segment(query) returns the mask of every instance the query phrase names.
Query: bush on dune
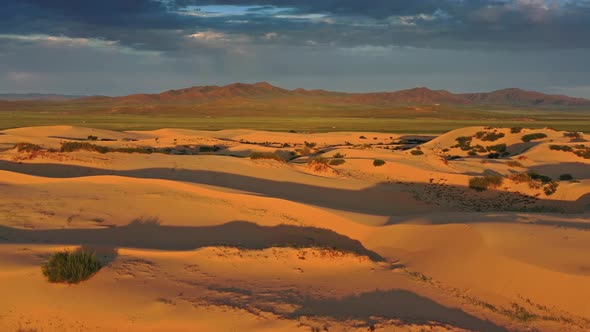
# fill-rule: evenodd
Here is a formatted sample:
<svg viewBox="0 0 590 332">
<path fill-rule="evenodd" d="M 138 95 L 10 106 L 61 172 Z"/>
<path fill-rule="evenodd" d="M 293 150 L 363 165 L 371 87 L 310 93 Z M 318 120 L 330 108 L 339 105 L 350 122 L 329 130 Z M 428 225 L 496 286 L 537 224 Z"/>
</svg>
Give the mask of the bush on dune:
<svg viewBox="0 0 590 332">
<path fill-rule="evenodd" d="M 51 255 L 47 263 L 42 266 L 42 271 L 49 281 L 54 283 L 58 283 L 62 282 L 72 284 L 78 283 L 88 279 L 97 272 L 102 266 L 101 262 L 99 261 L 94 252 L 84 249 L 80 249 L 74 252 L 64 251 L 55 253 Z"/>
<path fill-rule="evenodd" d="M 523 142 L 530 142 L 530 141 L 542 139 L 547 137 L 547 135 L 543 133 L 531 133 L 533 134 L 528 134 L 523 136 L 522 139 Z"/>
<path fill-rule="evenodd" d="M 285 160 L 283 157 L 276 153 L 270 152 L 255 152 L 250 155 L 250 158 L 255 160 L 258 159 L 277 160 L 275 161 L 285 162 Z"/>
<path fill-rule="evenodd" d="M 18 152 L 37 152 L 42 150 L 44 149 L 40 146 L 35 144 L 29 143 L 17 143 L 15 146 Z"/>
<path fill-rule="evenodd" d="M 469 180 L 469 187 L 479 192 L 487 190 L 489 188 L 495 188 L 501 186 L 503 182 L 503 177 L 496 175 L 489 175 L 482 177 L 474 177 Z"/>
</svg>

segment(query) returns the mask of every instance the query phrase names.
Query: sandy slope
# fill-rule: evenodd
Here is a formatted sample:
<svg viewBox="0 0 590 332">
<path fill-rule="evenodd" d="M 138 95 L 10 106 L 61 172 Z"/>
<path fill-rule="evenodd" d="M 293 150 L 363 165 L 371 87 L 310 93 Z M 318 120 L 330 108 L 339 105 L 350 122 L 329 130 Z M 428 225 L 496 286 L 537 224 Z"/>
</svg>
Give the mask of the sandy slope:
<svg viewBox="0 0 590 332">
<path fill-rule="evenodd" d="M 450 132 L 420 146 L 423 155 L 413 155 L 410 150 L 390 150 L 400 146 L 400 135 L 369 133 L 333 133 L 323 134 L 275 133 L 238 130 L 211 132 L 170 129 L 125 133 L 63 126 L 14 129 L 0 132 L 0 285 L 4 300 L 0 301 L 0 330 L 77 331 L 186 331 L 205 330 L 308 331 L 312 330 L 349 331 L 373 329 L 388 331 L 531 331 L 587 331 L 590 327 L 590 188 L 589 159 L 548 148 L 552 144 L 582 144 L 551 130 L 524 131 L 515 135 L 508 129 L 467 128 Z M 89 280 L 74 286 L 47 283 L 39 269 L 52 252 L 81 245 L 92 246 L 107 265 Z M 560 181 L 555 193 L 547 195 L 540 189 L 506 179 L 500 188 L 479 193 L 467 187 L 470 178 L 487 174 L 508 175 L 532 170 L 554 178 L 569 172 L 576 181 Z M 307 155 L 285 162 L 244 158 L 254 151 L 290 153 L 304 148 L 305 142 L 317 144 L 308 152 L 315 156 L 345 155 L 345 164 L 317 170 L 306 165 Z M 472 138 L 472 144 L 505 144 L 511 155 L 503 158 L 469 157 L 455 146 L 457 137 L 495 130 L 505 136 L 492 142 Z M 170 148 L 171 154 L 158 153 L 146 154 L 44 151 L 75 139 L 85 139 L 90 135 L 100 138 L 90 143 L 111 147 Z M 173 154 L 188 146 L 220 146 L 220 151 L 186 155 Z M 42 145 L 43 151 L 19 152 L 13 146 L 21 141 Z M 523 146 L 522 135 L 543 132 L 547 137 Z M 506 165 L 507 160 L 521 161 L 522 167 Z M 386 161 L 384 166 L 372 166 L 375 159 Z M 445 156 L 462 154 L 464 158 L 449 160 Z"/>
</svg>

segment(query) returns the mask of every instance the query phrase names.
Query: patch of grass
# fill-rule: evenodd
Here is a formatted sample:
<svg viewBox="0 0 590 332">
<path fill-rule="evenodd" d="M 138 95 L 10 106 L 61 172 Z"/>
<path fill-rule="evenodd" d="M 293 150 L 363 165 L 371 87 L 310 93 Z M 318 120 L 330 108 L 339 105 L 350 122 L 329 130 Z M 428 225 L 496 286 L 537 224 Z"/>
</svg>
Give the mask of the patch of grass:
<svg viewBox="0 0 590 332">
<path fill-rule="evenodd" d="M 384 160 L 376 159 L 373 162 L 373 166 L 378 167 L 385 165 L 387 163 Z"/>
<path fill-rule="evenodd" d="M 43 150 L 43 148 L 39 145 L 34 144 L 30 143 L 26 143 L 22 142 L 24 143 L 17 143 L 15 146 L 18 152 L 37 152 Z"/>
<path fill-rule="evenodd" d="M 502 143 L 503 144 L 499 144 L 491 146 L 486 147 L 486 150 L 489 152 L 493 152 L 491 151 L 497 152 L 501 152 L 499 153 L 505 152 L 507 148 L 506 144 Z"/>
<path fill-rule="evenodd" d="M 337 153 L 335 154 L 331 157 L 338 159 L 344 158 L 345 156 L 345 155 L 341 153 Z"/>
<path fill-rule="evenodd" d="M 505 135 L 504 133 L 488 132 L 477 132 L 475 136 L 483 141 L 495 141 L 499 139 L 504 137 Z"/>
<path fill-rule="evenodd" d="M 110 151 L 109 147 L 97 145 L 85 142 L 63 142 L 60 151 L 63 152 L 73 152 L 77 151 L 82 150 L 92 151 L 104 154 Z"/>
<path fill-rule="evenodd" d="M 413 150 L 412 149 L 411 154 L 415 156 L 420 155 L 424 155 L 424 152 L 420 150 L 416 149 L 417 150 Z"/>
<path fill-rule="evenodd" d="M 540 181 L 545 184 L 545 183 L 549 183 L 553 180 L 552 179 L 551 177 L 536 173 L 537 172 L 529 172 L 528 175 L 529 175 L 531 179 Z"/>
<path fill-rule="evenodd" d="M 564 181 L 568 181 L 573 180 L 573 176 L 570 174 L 562 174 L 559 176 L 559 180 Z"/>
<path fill-rule="evenodd" d="M 327 158 L 319 157 L 315 157 L 317 158 L 310 159 L 308 162 L 308 166 L 314 170 L 319 172 L 320 171 L 325 171 L 328 169 L 329 161 Z"/>
<path fill-rule="evenodd" d="M 530 141 L 542 139 L 547 137 L 547 135 L 543 133 L 531 133 L 533 134 L 528 134 L 523 136 L 522 139 L 523 142 L 530 142 Z"/>
<path fill-rule="evenodd" d="M 520 168 L 524 167 L 520 162 L 512 160 L 506 161 L 505 165 L 512 167 L 522 167 Z"/>
<path fill-rule="evenodd" d="M 97 272 L 99 271 L 102 266 L 101 262 L 97 258 L 94 252 L 84 249 L 80 249 L 73 252 L 65 251 L 55 253 L 51 255 L 47 263 L 42 266 L 42 272 L 49 282 L 56 283 L 64 283 L 75 284 L 88 279 Z"/>
<path fill-rule="evenodd" d="M 285 160 L 283 157 L 276 153 L 270 152 L 253 152 L 250 156 L 250 158 L 255 160 L 258 159 L 262 159 L 275 160 L 281 162 L 285 162 Z"/>
<path fill-rule="evenodd" d="M 513 134 L 517 134 L 521 132 L 524 129 L 521 127 L 512 127 L 511 129 L 511 133 Z"/>
<path fill-rule="evenodd" d="M 461 136 L 456 138 L 457 143 L 458 144 L 452 147 L 459 148 L 464 151 L 465 151 L 471 150 L 471 147 L 472 137 L 468 136 Z"/>
<path fill-rule="evenodd" d="M 495 188 L 501 186 L 503 182 L 503 177 L 496 175 L 489 175 L 482 177 L 474 177 L 469 180 L 469 187 L 479 192 L 485 191 L 489 188 Z"/>
<path fill-rule="evenodd" d="M 338 166 L 344 164 L 346 161 L 343 159 L 332 159 L 331 161 L 330 159 L 329 165 L 334 166 Z"/>
</svg>

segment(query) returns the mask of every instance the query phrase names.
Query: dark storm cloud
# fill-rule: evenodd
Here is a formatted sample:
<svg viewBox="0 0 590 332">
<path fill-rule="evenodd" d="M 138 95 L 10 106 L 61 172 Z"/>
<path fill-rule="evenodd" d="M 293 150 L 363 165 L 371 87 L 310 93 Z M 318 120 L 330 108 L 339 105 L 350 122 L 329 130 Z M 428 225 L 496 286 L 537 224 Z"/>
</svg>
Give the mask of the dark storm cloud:
<svg viewBox="0 0 590 332">
<path fill-rule="evenodd" d="M 87 1 L 65 0 L 26 0 L 14 1 L 4 0 L 2 7 L 6 19 L 0 22 L 0 33 L 57 35 L 112 40 L 133 48 L 174 52 L 188 49 L 193 51 L 207 46 L 187 44 L 186 37 L 196 32 L 212 30 L 232 36 L 248 37 L 250 43 L 267 43 L 297 45 L 324 45 L 350 47 L 361 45 L 401 45 L 436 48 L 585 48 L 590 47 L 590 1 L 540 0 L 422 0 L 374 0 L 370 1 L 350 0 L 198 0 L 125 0 Z M 232 5 L 246 8 L 238 13 L 225 12 Z M 216 13 L 207 13 L 207 8 L 218 8 Z"/>
</svg>

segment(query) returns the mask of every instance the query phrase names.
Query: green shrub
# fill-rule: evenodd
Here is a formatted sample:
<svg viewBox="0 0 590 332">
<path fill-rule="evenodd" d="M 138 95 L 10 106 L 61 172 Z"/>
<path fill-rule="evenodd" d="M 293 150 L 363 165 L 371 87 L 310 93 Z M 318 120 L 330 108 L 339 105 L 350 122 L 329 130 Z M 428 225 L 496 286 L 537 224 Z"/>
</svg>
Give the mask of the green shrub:
<svg viewBox="0 0 590 332">
<path fill-rule="evenodd" d="M 378 159 L 375 159 L 373 162 L 373 166 L 378 167 L 385 165 L 386 162 L 382 160 Z"/>
<path fill-rule="evenodd" d="M 573 150 L 574 149 L 570 146 L 564 145 L 550 145 L 550 149 L 553 150 L 557 151 L 572 152 Z"/>
<path fill-rule="evenodd" d="M 344 164 L 346 161 L 343 159 L 332 159 L 331 161 L 330 159 L 329 165 L 336 166 L 338 166 Z"/>
<path fill-rule="evenodd" d="M 40 146 L 35 144 L 29 143 L 17 143 L 15 146 L 18 152 L 37 152 L 42 150 L 44 149 Z"/>
<path fill-rule="evenodd" d="M 283 157 L 276 153 L 270 152 L 253 152 L 250 156 L 251 159 L 266 159 L 279 161 L 284 163 L 285 159 Z"/>
<path fill-rule="evenodd" d="M 503 182 L 503 177 L 496 175 L 489 175 L 482 177 L 474 177 L 469 180 L 469 187 L 479 192 L 487 190 L 489 188 L 495 188 L 501 186 Z"/>
<path fill-rule="evenodd" d="M 462 137 L 457 137 L 456 140 L 459 143 L 456 145 L 452 147 L 459 148 L 464 151 L 467 151 L 471 149 L 471 147 L 472 137 L 468 136 L 460 136 Z"/>
<path fill-rule="evenodd" d="M 42 266 L 42 273 L 47 277 L 48 281 L 53 282 L 78 283 L 88 279 L 98 271 L 103 266 L 97 258 L 94 252 L 82 249 L 78 250 L 73 252 L 64 251 L 55 253 L 51 255 L 47 263 Z"/>
<path fill-rule="evenodd" d="M 412 149 L 411 154 L 416 156 L 420 155 L 424 155 L 424 152 L 420 150 L 413 150 Z"/>
<path fill-rule="evenodd" d="M 511 133 L 513 134 L 517 134 L 521 132 L 523 128 L 521 127 L 515 127 L 511 128 Z"/>
<path fill-rule="evenodd" d="M 559 180 L 566 181 L 573 180 L 573 176 L 570 174 L 563 174 L 559 176 Z"/>
<path fill-rule="evenodd" d="M 535 140 L 542 139 L 547 137 L 547 135 L 543 133 L 531 133 L 533 134 L 528 134 L 523 136 L 522 139 L 523 142 L 529 142 L 533 140 Z"/>
</svg>

